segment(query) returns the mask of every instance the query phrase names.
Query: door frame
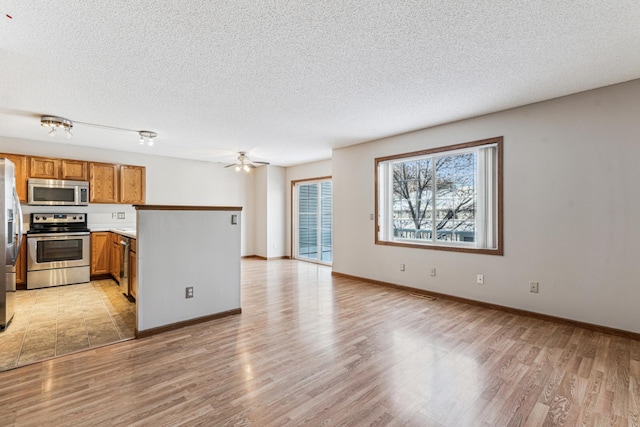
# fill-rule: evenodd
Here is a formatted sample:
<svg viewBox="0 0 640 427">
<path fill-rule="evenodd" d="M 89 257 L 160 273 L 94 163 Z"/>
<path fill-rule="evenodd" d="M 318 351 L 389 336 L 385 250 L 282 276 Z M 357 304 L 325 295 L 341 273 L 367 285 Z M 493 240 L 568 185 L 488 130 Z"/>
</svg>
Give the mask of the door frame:
<svg viewBox="0 0 640 427">
<path fill-rule="evenodd" d="M 291 225 L 290 236 L 290 250 L 291 254 L 290 258 L 302 261 L 315 263 L 332 266 L 332 263 L 323 262 L 319 260 L 315 261 L 314 260 L 302 259 L 296 257 L 297 253 L 297 243 L 295 243 L 296 230 L 295 230 L 298 223 L 296 216 L 294 214 L 298 208 L 296 207 L 297 199 L 295 189 L 297 184 L 306 183 L 325 181 L 330 180 L 332 183 L 332 176 L 323 176 L 321 177 L 300 179 L 291 181 L 290 196 L 291 203 L 290 210 Z M 333 188 L 332 190 L 332 236 L 333 234 Z M 332 253 L 333 251 L 333 237 L 332 239 Z"/>
</svg>

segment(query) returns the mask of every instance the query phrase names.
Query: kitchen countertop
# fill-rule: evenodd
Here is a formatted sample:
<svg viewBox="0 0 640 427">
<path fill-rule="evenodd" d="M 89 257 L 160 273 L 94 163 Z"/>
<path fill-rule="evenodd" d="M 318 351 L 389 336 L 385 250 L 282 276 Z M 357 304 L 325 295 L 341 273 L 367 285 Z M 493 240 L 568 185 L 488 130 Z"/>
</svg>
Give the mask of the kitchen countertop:
<svg viewBox="0 0 640 427">
<path fill-rule="evenodd" d="M 116 233 L 126 237 L 137 239 L 136 228 L 131 227 L 125 228 L 121 228 L 99 227 L 92 227 L 90 232 L 107 232 L 105 231 Z"/>
</svg>

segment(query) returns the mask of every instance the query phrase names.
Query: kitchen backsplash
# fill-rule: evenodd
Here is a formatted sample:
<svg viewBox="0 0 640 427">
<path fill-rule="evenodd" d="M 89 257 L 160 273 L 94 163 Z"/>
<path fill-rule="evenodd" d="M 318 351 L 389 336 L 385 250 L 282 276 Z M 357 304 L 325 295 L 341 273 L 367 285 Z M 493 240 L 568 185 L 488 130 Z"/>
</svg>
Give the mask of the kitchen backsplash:
<svg viewBox="0 0 640 427">
<path fill-rule="evenodd" d="M 25 226 L 25 230 L 29 229 L 30 213 L 86 213 L 89 229 L 96 230 L 114 228 L 136 228 L 136 210 L 131 205 L 113 204 L 91 204 L 87 206 L 78 207 L 74 206 L 31 206 L 23 202 L 22 207 Z"/>
</svg>

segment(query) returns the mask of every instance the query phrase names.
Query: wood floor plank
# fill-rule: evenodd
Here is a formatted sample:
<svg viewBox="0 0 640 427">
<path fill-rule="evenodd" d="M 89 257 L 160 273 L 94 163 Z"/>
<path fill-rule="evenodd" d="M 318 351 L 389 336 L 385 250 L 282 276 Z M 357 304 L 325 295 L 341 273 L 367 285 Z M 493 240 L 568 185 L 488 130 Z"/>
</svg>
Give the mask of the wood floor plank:
<svg viewBox="0 0 640 427">
<path fill-rule="evenodd" d="M 253 425 L 258 426 L 481 426 L 640 425 L 640 342 L 547 321 L 446 300 L 422 298 L 407 292 L 340 277 L 332 277 L 329 267 L 289 260 L 244 260 L 242 266 L 242 314 L 149 337 L 76 353 L 0 373 L 0 426 L 80 425 L 171 426 Z"/>
</svg>

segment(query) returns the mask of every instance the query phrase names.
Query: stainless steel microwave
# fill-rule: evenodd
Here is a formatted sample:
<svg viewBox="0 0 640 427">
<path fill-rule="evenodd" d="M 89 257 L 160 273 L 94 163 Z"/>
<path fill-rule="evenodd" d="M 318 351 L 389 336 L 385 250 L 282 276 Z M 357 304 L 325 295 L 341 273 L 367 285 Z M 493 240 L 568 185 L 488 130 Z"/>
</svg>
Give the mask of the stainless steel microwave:
<svg viewBox="0 0 640 427">
<path fill-rule="evenodd" d="M 84 181 L 58 180 L 46 179 L 28 179 L 28 205 L 38 205 L 53 206 L 57 205 L 66 206 L 83 206 L 88 205 L 89 189 L 89 183 Z"/>
</svg>

